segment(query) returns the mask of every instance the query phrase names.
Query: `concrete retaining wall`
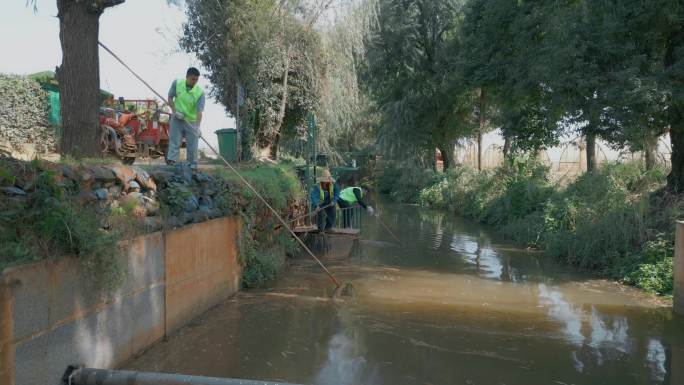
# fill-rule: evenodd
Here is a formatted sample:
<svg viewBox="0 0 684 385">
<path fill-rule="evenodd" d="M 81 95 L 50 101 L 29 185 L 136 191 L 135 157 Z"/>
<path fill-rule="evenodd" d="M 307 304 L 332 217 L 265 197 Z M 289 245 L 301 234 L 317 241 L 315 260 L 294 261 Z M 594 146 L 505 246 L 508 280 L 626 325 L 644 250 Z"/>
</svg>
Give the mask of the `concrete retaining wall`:
<svg viewBox="0 0 684 385">
<path fill-rule="evenodd" d="M 111 369 L 238 291 L 241 270 L 238 264 L 237 238 L 239 225 L 233 218 L 222 218 L 165 233 L 157 233 L 137 238 L 127 243 L 121 263 L 128 268 L 125 281 L 116 294 L 106 301 L 90 285 L 77 260 L 68 258 L 39 262 L 5 270 L 0 277 L 0 385 L 58 385 L 65 368 L 71 364 Z"/>
<path fill-rule="evenodd" d="M 238 224 L 233 220 L 225 220 L 219 219 L 183 228 L 167 234 L 166 239 L 166 333 L 171 333 L 239 290 L 240 284 L 239 266 L 237 257 L 236 236 L 228 237 L 224 234 L 238 234 Z"/>
</svg>

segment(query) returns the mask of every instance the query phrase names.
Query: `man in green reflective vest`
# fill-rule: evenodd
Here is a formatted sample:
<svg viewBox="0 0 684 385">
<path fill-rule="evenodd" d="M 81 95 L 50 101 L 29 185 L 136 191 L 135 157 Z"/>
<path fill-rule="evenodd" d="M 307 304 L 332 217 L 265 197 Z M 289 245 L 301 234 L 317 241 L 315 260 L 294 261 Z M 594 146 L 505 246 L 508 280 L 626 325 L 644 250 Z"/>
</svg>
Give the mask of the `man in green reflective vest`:
<svg viewBox="0 0 684 385">
<path fill-rule="evenodd" d="M 170 126 L 169 131 L 169 147 L 167 153 L 167 163 L 171 165 L 178 163 L 180 154 L 180 147 L 184 137 L 186 141 L 187 159 L 190 169 L 197 170 L 197 153 L 200 128 L 205 101 L 204 93 L 201 87 L 197 84 L 200 74 L 197 68 L 192 67 L 187 70 L 185 79 L 174 80 L 168 94 L 168 100 L 173 113 L 169 122 Z"/>
<path fill-rule="evenodd" d="M 347 187 L 341 191 L 338 203 L 343 213 L 343 227 L 347 228 L 351 227 L 352 211 L 350 208 L 357 204 L 368 211 L 369 215 L 374 215 L 374 210 L 372 206 L 368 205 L 363 198 L 364 192 L 362 188 L 358 187 Z"/>
</svg>

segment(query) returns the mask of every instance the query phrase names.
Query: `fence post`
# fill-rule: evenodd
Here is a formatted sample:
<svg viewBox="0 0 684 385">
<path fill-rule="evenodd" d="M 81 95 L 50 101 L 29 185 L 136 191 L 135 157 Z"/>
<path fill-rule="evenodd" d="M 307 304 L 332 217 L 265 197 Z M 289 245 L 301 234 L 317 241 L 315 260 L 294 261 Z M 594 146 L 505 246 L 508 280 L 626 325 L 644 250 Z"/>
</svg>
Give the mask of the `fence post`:
<svg viewBox="0 0 684 385">
<path fill-rule="evenodd" d="M 680 315 L 684 315 L 684 221 L 677 221 L 676 225 L 675 244 L 674 269 L 673 268 L 674 283 L 673 304 L 674 312 Z"/>
</svg>

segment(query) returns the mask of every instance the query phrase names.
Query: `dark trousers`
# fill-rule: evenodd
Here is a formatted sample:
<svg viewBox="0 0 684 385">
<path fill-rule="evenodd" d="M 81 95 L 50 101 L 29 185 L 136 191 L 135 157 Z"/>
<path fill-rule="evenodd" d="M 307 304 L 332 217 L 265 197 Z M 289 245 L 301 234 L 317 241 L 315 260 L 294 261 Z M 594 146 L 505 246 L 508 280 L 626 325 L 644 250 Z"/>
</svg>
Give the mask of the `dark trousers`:
<svg viewBox="0 0 684 385">
<path fill-rule="evenodd" d="M 336 209 L 334 205 L 321 210 L 317 215 L 317 222 L 318 230 L 321 231 L 332 229 L 335 223 Z M 324 202 L 321 206 L 326 206 L 331 202 Z"/>
<path fill-rule="evenodd" d="M 353 210 L 347 208 L 354 206 L 341 199 L 337 201 L 339 206 L 342 210 L 343 228 L 349 228 L 351 227 L 351 223 L 353 212 Z"/>
</svg>

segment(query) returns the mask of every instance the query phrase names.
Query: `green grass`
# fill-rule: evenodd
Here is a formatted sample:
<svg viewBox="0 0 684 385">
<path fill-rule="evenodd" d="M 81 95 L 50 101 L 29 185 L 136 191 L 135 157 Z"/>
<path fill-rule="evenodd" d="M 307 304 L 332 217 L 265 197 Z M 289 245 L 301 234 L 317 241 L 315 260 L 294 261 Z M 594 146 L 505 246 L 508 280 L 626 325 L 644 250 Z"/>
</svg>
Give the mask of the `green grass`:
<svg viewBox="0 0 684 385">
<path fill-rule="evenodd" d="M 222 210 L 241 217 L 243 221 L 243 232 L 241 236 L 240 249 L 241 261 L 243 265 L 243 287 L 259 287 L 273 279 L 284 266 L 286 255 L 297 247 L 290 235 L 283 231 L 277 231 L 276 227 L 279 223 L 273 215 L 250 189 L 246 187 L 232 171 L 225 169 L 216 169 L 213 174 L 222 181 L 216 200 Z M 238 171 L 276 211 L 282 215 L 292 202 L 303 197 L 303 191 L 291 164 L 270 165 L 262 164 L 241 165 Z"/>
</svg>

